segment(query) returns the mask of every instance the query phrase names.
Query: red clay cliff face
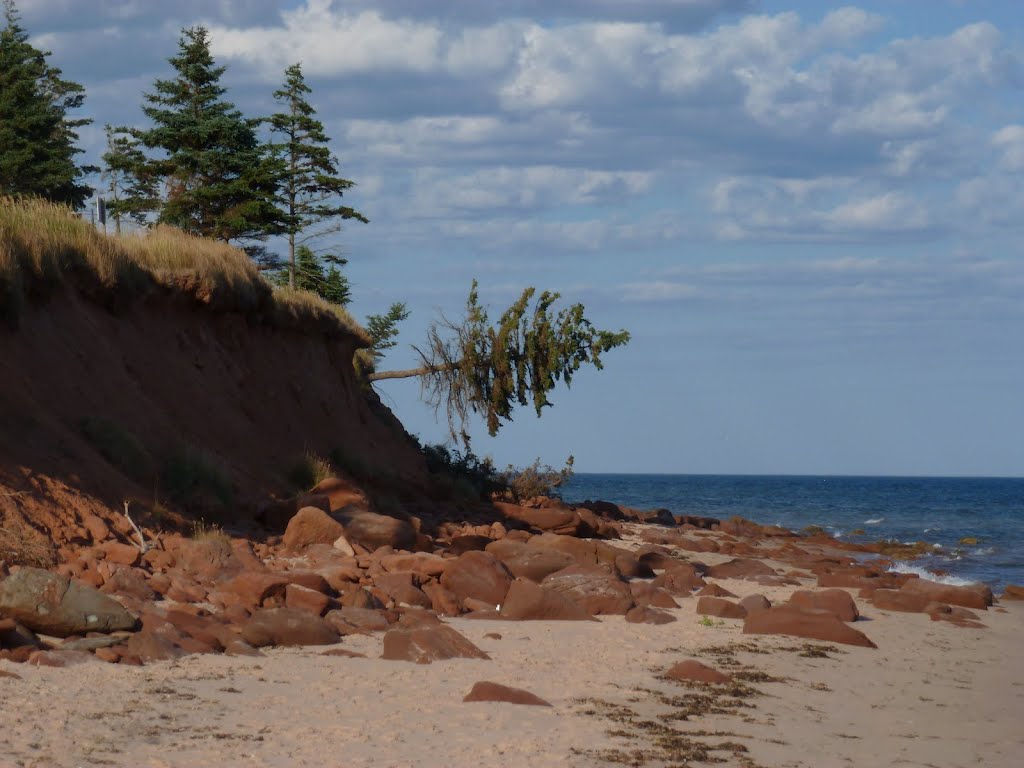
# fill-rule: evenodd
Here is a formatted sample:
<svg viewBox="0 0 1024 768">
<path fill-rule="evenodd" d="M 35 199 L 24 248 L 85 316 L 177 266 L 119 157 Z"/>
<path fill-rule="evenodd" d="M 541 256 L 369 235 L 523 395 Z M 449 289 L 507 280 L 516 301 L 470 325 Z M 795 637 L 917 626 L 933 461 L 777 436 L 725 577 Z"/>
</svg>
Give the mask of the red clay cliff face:
<svg viewBox="0 0 1024 768">
<path fill-rule="evenodd" d="M 54 538 L 57 545 L 82 544 L 93 538 L 83 522 L 93 513 L 119 528 L 120 499 L 137 499 L 140 506 L 149 506 L 159 491 L 149 482 L 132 479 L 108 462 L 80 432 L 83 418 L 104 419 L 130 432 L 152 453 L 176 444 L 198 448 L 216 459 L 236 487 L 238 502 L 256 499 L 280 487 L 283 473 L 307 450 L 327 457 L 335 450 L 357 457 L 366 470 L 415 484 L 426 475 L 422 459 L 394 416 L 360 386 L 352 369 L 356 338 L 335 339 L 261 327 L 238 313 L 217 313 L 185 301 L 156 294 L 117 316 L 69 289 L 43 304 L 26 307 L 17 332 L 0 327 L 0 516 L 6 524 Z"/>
</svg>

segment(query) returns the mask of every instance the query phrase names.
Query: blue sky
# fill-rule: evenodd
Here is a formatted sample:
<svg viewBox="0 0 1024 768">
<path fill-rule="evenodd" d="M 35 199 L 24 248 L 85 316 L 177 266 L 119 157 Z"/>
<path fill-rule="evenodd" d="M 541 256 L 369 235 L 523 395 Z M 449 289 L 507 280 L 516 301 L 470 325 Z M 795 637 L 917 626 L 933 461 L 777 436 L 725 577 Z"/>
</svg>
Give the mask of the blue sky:
<svg viewBox="0 0 1024 768">
<path fill-rule="evenodd" d="M 540 458 L 556 465 L 573 453 L 580 471 L 1024 475 L 1024 261 L 1024 5 L 1012 1 L 890 0 L 854 4 L 742 0 L 403 0 L 210 1 L 79 0 L 20 0 L 25 25 L 68 76 L 88 86 L 87 112 L 97 120 L 82 142 L 95 159 L 104 123 L 138 123 L 141 92 L 165 75 L 182 25 L 208 24 L 232 99 L 250 115 L 267 114 L 285 66 L 301 59 L 345 174 L 358 183 L 349 200 L 373 221 L 346 228 L 336 243 L 348 258 L 359 317 L 404 299 L 413 311 L 401 341 L 415 344 L 438 311 L 457 317 L 474 276 L 496 311 L 530 284 L 583 301 L 598 326 L 631 330 L 632 345 L 608 355 L 605 372 L 584 371 L 539 420 L 527 409 L 494 440 L 478 429 L 473 448 L 503 464 Z M 413 433 L 432 442 L 446 433 L 419 399 L 415 381 L 381 384 L 381 395 Z M 388 356 L 388 366 L 405 367 L 414 359 L 404 346 Z"/>
</svg>

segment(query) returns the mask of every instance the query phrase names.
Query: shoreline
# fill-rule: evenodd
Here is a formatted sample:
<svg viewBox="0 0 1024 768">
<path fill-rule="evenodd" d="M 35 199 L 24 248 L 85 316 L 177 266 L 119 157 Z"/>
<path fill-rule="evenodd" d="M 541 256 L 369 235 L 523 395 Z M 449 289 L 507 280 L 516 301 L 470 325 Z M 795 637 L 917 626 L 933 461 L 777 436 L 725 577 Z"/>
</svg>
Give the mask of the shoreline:
<svg viewBox="0 0 1024 768">
<path fill-rule="evenodd" d="M 198 653 L 137 667 L 91 661 L 60 669 L 0 661 L 0 768 L 91 765 L 180 767 L 217 763 L 259 766 L 521 766 L 668 765 L 712 759 L 726 766 L 800 768 L 858 765 L 958 766 L 1015 766 L 1024 745 L 1014 714 L 1024 702 L 1024 670 L 1012 663 L 1024 624 L 1024 602 L 1007 601 L 975 612 L 981 621 L 959 624 L 926 614 L 878 609 L 859 587 L 839 587 L 851 596 L 862 617 L 849 624 L 877 645 L 877 649 L 782 634 L 744 634 L 747 621 L 697 612 L 703 598 L 686 592 L 674 594 L 678 606 L 658 609 L 675 620 L 664 624 L 631 623 L 619 615 L 598 615 L 596 621 L 510 621 L 484 607 L 442 621 L 491 658 L 445 658 L 425 665 L 383 659 L 386 632 L 350 633 L 338 645 L 266 648 L 258 658 Z M 841 567 L 852 546 L 826 537 L 786 537 L 777 530 L 741 520 L 716 529 L 623 522 L 623 537 L 609 543 L 665 566 L 654 573 L 680 574 L 673 562 L 702 565 L 706 586 L 739 599 L 758 594 L 780 607 L 798 590 L 825 593 L 821 574 L 838 577 L 864 566 Z M 475 683 L 486 680 L 526 690 L 553 706 L 462 702 Z M 695 660 L 732 677 L 725 685 L 665 679 L 665 672 L 685 660 Z M 723 575 L 738 562 L 759 573 Z M 398 608 L 406 618 L 420 616 L 414 609 Z M 334 649 L 367 658 L 332 655 Z"/>
</svg>

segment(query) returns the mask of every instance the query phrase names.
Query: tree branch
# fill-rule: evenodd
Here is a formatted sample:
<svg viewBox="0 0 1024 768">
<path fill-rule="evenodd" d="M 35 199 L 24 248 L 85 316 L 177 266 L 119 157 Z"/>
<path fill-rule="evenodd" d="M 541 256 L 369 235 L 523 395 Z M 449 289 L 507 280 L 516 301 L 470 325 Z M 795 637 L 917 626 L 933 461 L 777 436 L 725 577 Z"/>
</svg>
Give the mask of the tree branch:
<svg viewBox="0 0 1024 768">
<path fill-rule="evenodd" d="M 367 376 L 367 380 L 371 382 L 381 380 L 410 378 L 423 376 L 452 370 L 457 366 L 453 365 L 425 365 L 417 368 L 393 371 L 373 372 Z"/>
</svg>

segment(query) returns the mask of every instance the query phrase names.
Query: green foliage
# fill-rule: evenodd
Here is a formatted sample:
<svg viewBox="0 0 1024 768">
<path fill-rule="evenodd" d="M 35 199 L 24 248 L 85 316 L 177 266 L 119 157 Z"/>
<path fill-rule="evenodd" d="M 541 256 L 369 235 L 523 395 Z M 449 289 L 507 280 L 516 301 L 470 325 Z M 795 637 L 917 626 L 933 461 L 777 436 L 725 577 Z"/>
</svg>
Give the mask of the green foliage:
<svg viewBox="0 0 1024 768">
<path fill-rule="evenodd" d="M 515 502 L 519 502 L 542 496 L 559 497 L 558 489 L 571 479 L 573 475 L 574 456 L 569 456 L 564 467 L 559 470 L 547 465 L 542 465 L 538 457 L 531 466 L 519 468 L 510 465 L 502 472 L 497 475 L 497 482 L 507 488 L 506 496 Z"/>
<path fill-rule="evenodd" d="M 4 27 L 0 32 L 0 195 L 38 196 L 51 201 L 81 207 L 92 191 L 79 180 L 96 169 L 89 166 L 79 167 L 75 162 L 75 156 L 83 151 L 74 145 L 78 140 L 77 129 L 92 122 L 88 119 L 69 119 L 68 113 L 83 106 L 84 90 L 79 84 L 63 79 L 61 70 L 48 64 L 49 54 L 30 45 L 28 32 L 20 25 L 20 18 L 13 0 L 3 0 Z"/>
<path fill-rule="evenodd" d="M 308 291 L 319 296 L 329 303 L 344 307 L 351 302 L 351 284 L 338 267 L 347 264 L 347 260 L 331 255 L 319 257 L 306 245 L 297 247 L 294 271 L 287 269 L 278 270 L 273 276 L 274 282 L 281 286 L 287 286 L 291 280 L 295 289 Z M 323 260 L 332 265 L 328 271 L 324 271 Z"/>
<path fill-rule="evenodd" d="M 339 176 L 337 158 L 332 155 L 328 146 L 330 140 L 307 97 L 312 92 L 304 78 L 300 63 L 287 67 L 284 86 L 272 94 L 284 110 L 266 119 L 276 140 L 269 145 L 269 151 L 276 164 L 279 184 L 273 201 L 289 244 L 288 285 L 299 288 L 301 263 L 297 262 L 300 254 L 296 249 L 302 242 L 337 231 L 338 225 L 299 237 L 311 228 L 333 219 L 368 221 L 362 214 L 350 207 L 340 204 L 340 197 L 355 184 Z"/>
<path fill-rule="evenodd" d="M 499 480 L 499 473 L 490 457 L 481 458 L 475 454 L 467 444 L 463 450 L 443 444 L 428 444 L 421 447 L 428 469 L 431 474 L 445 479 L 449 484 L 449 494 L 464 500 L 484 501 L 490 498 L 492 494 L 505 492 L 506 488 Z"/>
<path fill-rule="evenodd" d="M 154 463 L 152 457 L 134 434 L 112 420 L 90 416 L 79 420 L 79 432 L 106 460 L 130 478 L 140 483 L 146 483 L 154 477 Z"/>
<path fill-rule="evenodd" d="M 159 209 L 160 203 L 158 179 L 152 175 L 152 168 L 142 150 L 140 141 L 127 133 L 120 132 L 108 125 L 106 129 L 107 151 L 102 155 L 104 188 L 107 210 L 115 223 L 115 231 L 120 233 L 122 220 L 127 217 L 139 225 L 145 224 L 151 213 Z"/>
<path fill-rule="evenodd" d="M 558 293 L 543 291 L 530 308 L 536 291 L 529 287 L 491 326 L 486 309 L 480 305 L 475 280 L 467 301 L 465 318 L 458 324 L 445 320 L 430 327 L 426 349 L 415 348 L 424 364 L 418 373 L 424 375 L 423 388 L 427 401 L 435 407 L 446 406 L 451 435 L 457 436 L 456 421 L 461 428 L 472 413 L 483 417 L 492 436 L 498 432 L 503 422 L 510 421 L 514 406 L 532 404 L 538 416 L 551 404 L 548 395 L 560 380 L 570 387 L 574 375 L 585 362 L 602 369 L 602 354 L 629 342 L 629 333 L 623 330 L 613 332 L 596 329 L 585 316 L 583 305 L 578 303 L 554 313 L 551 308 L 560 297 Z"/>
<path fill-rule="evenodd" d="M 225 90 L 220 81 L 226 67 L 216 65 L 211 54 L 209 32 L 204 26 L 183 29 L 178 54 L 168 59 L 175 73 L 171 79 L 156 79 L 151 93 L 144 94 L 143 112 L 153 125 L 146 129 L 119 129 L 158 154 L 135 172 L 142 178 L 162 179 L 166 193 L 157 220 L 199 236 L 226 241 L 260 239 L 283 230 L 273 199 L 277 182 L 277 164 L 267 157 L 255 133 L 260 120 L 248 119 L 224 98 Z"/>
<path fill-rule="evenodd" d="M 369 315 L 364 326 L 371 340 L 370 349 L 375 359 L 382 357 L 385 350 L 392 348 L 398 344 L 395 340 L 399 332 L 397 325 L 407 319 L 410 314 L 404 303 L 396 302 L 391 305 L 387 313 L 382 315 Z"/>
<path fill-rule="evenodd" d="M 518 468 L 510 464 L 503 470 L 498 470 L 490 457 L 481 458 L 472 451 L 467 441 L 463 450 L 444 444 L 428 444 L 421 447 L 428 469 L 432 474 L 448 478 L 455 496 L 484 501 L 494 498 L 503 499 L 517 503 L 542 496 L 557 497 L 559 488 L 572 477 L 574 458 L 570 456 L 561 470 L 542 464 L 538 457 L 530 467 Z"/>
<path fill-rule="evenodd" d="M 287 480 L 291 487 L 298 491 L 306 491 L 314 487 L 322 481 L 334 475 L 334 471 L 331 462 L 311 451 L 307 451 L 288 469 Z"/>
<path fill-rule="evenodd" d="M 230 505 L 234 496 L 233 489 L 224 470 L 214 459 L 204 452 L 193 447 L 181 445 L 170 451 L 164 460 L 160 470 L 160 483 L 159 490 L 168 498 L 176 504 L 187 509 L 201 509 L 211 507 L 226 507 Z"/>
</svg>

